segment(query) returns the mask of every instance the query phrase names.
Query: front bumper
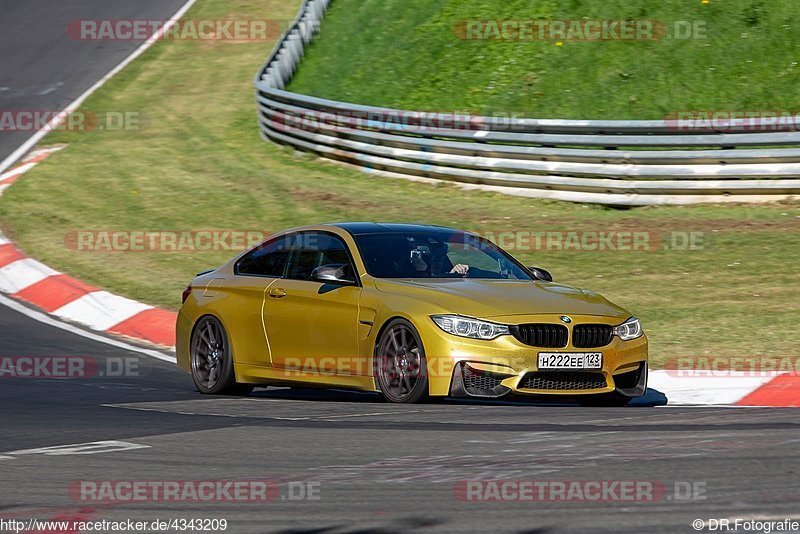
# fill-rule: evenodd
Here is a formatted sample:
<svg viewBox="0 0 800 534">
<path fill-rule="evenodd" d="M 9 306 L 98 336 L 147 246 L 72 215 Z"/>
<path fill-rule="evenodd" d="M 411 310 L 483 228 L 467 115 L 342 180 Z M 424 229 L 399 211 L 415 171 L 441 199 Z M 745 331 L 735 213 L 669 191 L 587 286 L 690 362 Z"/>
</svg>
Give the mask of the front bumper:
<svg viewBox="0 0 800 534">
<path fill-rule="evenodd" d="M 572 370 L 556 371 L 552 370 L 527 372 L 521 375 L 512 375 L 476 369 L 476 364 L 469 362 L 459 362 L 454 368 L 450 391 L 450 396 L 465 397 L 498 398 L 513 392 L 519 394 L 545 394 L 572 395 L 609 393 L 615 391 L 627 397 L 636 397 L 644 395 L 646 391 L 648 366 L 646 361 L 641 361 L 632 370 L 610 375 L 600 371 L 588 371 Z"/>
<path fill-rule="evenodd" d="M 646 336 L 624 342 L 615 336 L 608 345 L 594 348 L 577 348 L 572 345 L 572 327 L 581 324 L 603 324 L 616 325 L 622 322 L 619 318 L 588 316 L 572 316 L 574 322 L 569 325 L 570 336 L 567 345 L 559 348 L 542 348 L 525 345 L 512 336 L 502 336 L 490 341 L 462 338 L 430 330 L 425 343 L 431 379 L 431 394 L 489 398 L 497 398 L 510 393 L 525 395 L 560 395 L 569 396 L 617 392 L 628 397 L 641 396 L 646 392 L 648 348 Z M 539 352 L 603 352 L 602 368 L 595 370 L 541 370 L 537 369 Z M 556 323 L 552 317 L 532 316 L 516 319 L 515 324 L 534 323 Z"/>
</svg>

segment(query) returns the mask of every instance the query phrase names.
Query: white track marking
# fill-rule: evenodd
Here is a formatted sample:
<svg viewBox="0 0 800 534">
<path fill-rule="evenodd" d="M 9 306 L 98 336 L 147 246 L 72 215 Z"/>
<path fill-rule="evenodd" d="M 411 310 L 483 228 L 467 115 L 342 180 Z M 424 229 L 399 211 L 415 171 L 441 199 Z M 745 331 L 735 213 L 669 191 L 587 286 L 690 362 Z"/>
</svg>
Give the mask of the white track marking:
<svg viewBox="0 0 800 534">
<path fill-rule="evenodd" d="M 13 262 L 1 268 L 0 269 L 0 291 L 13 294 L 18 292 L 34 284 L 52 276 L 60 274 L 60 273 L 36 260 L 29 258 L 25 258 Z"/>
<path fill-rule="evenodd" d="M 148 305 L 104 291 L 96 291 L 82 296 L 53 311 L 53 315 L 86 325 L 93 329 L 105 331 L 143 311 L 149 310 L 153 307 Z"/>
<path fill-rule="evenodd" d="M 399 415 L 418 413 L 440 413 L 444 410 L 412 410 L 400 412 L 377 412 L 346 414 L 328 415 L 315 416 L 313 415 L 305 416 L 301 415 L 295 416 L 280 416 L 245 414 L 228 414 L 215 412 L 193 411 L 171 409 L 167 406 L 161 407 L 150 407 L 138 406 L 135 404 L 102 404 L 101 406 L 106 407 L 141 411 L 178 414 L 185 415 L 222 417 L 252 419 L 271 419 L 293 421 L 333 421 L 345 418 L 364 417 L 371 417 Z M 252 400 L 278 402 L 285 402 L 285 399 L 258 399 L 252 399 Z M 208 403 L 208 400 L 202 399 L 193 403 Z M 214 400 L 214 404 L 220 404 L 218 401 Z"/>
<path fill-rule="evenodd" d="M 126 350 L 138 353 L 171 363 L 176 363 L 176 357 L 168 355 L 156 350 L 146 349 L 117 340 L 105 337 L 89 332 L 65 322 L 54 319 L 43 313 L 30 309 L 14 300 L 0 294 L 0 304 L 16 311 L 30 318 L 45 324 L 61 329 L 88 339 Z"/>
<path fill-rule="evenodd" d="M 23 161 L 23 163 L 0 175 L 0 189 L 4 190 L 11 185 L 14 183 L 7 183 L 12 178 L 22 176 L 41 162 L 41 160 L 33 161 L 40 156 L 54 153 L 66 147 L 66 145 L 55 145 L 38 149 L 31 152 Z"/>
<path fill-rule="evenodd" d="M 667 397 L 668 404 L 673 405 L 702 405 L 701 406 L 734 404 L 766 383 L 774 379 L 776 375 L 758 376 L 729 376 L 707 379 L 700 377 L 685 377 L 675 376 L 664 370 L 651 370 L 648 377 L 648 387 L 663 392 Z"/>
<path fill-rule="evenodd" d="M 154 44 L 163 33 L 169 30 L 194 4 L 197 0 L 188 0 L 166 23 L 160 30 L 156 32 L 130 55 L 107 74 L 66 107 L 64 108 L 62 113 L 34 134 L 17 149 L 0 163 L 0 174 L 6 170 L 24 155 L 53 129 L 64 115 L 74 112 L 86 99 L 101 87 L 110 79 L 141 55 Z"/>
<path fill-rule="evenodd" d="M 104 407 L 124 409 L 139 411 L 187 415 L 213 416 L 216 417 L 239 418 L 257 418 L 261 419 L 265 418 L 270 419 L 277 419 L 274 417 L 266 417 L 256 416 L 238 415 L 215 413 L 199 413 L 165 409 L 155 408 L 138 407 L 129 405 L 101 404 L 100 406 Z"/>
<path fill-rule="evenodd" d="M 19 456 L 28 455 L 62 456 L 75 455 L 86 455 L 125 451 L 146 448 L 150 448 L 150 445 L 144 445 L 122 441 L 99 441 L 85 443 L 55 446 L 6 452 L 0 459 L 14 459 Z"/>
<path fill-rule="evenodd" d="M 12 170 L 2 174 L 0 174 L 0 182 L 2 182 L 16 176 L 23 175 L 37 165 L 38 162 L 30 162 L 19 166 Z"/>
</svg>

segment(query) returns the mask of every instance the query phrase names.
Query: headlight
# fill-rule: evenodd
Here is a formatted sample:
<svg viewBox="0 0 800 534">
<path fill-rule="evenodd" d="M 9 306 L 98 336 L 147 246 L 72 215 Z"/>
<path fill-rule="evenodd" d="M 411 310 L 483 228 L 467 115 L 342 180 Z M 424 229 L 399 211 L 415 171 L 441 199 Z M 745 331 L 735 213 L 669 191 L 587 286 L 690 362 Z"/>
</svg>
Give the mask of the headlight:
<svg viewBox="0 0 800 534">
<path fill-rule="evenodd" d="M 488 340 L 510 333 L 508 326 L 452 315 L 437 315 L 432 317 L 433 321 L 444 331 L 456 336 Z"/>
<path fill-rule="evenodd" d="M 621 325 L 614 327 L 614 334 L 618 336 L 622 341 L 631 340 L 643 336 L 643 330 L 639 320 L 633 316 Z"/>
</svg>

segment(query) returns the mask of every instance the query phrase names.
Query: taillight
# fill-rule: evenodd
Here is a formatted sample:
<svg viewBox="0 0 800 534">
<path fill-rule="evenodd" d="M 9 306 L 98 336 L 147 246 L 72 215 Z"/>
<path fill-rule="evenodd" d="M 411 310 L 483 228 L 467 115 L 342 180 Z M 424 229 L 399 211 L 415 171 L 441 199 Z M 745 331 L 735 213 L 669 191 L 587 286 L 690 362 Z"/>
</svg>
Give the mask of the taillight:
<svg viewBox="0 0 800 534">
<path fill-rule="evenodd" d="M 192 290 L 192 286 L 190 285 L 183 290 L 182 297 L 182 302 L 183 304 L 187 300 L 190 295 Z"/>
</svg>

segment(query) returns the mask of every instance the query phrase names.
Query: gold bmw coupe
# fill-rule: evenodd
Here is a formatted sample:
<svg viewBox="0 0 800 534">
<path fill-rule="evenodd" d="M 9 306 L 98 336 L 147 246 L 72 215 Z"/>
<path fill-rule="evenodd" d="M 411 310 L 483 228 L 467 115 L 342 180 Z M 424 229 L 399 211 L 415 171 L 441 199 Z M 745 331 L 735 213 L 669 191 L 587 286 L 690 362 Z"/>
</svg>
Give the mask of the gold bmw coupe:
<svg viewBox="0 0 800 534">
<path fill-rule="evenodd" d="M 199 392 L 210 394 L 248 394 L 256 385 L 313 386 L 377 391 L 389 402 L 415 402 L 442 396 L 489 398 L 527 394 L 572 395 L 582 404 L 621 405 L 645 393 L 647 381 L 647 340 L 639 320 L 598 294 L 553 282 L 548 271 L 523 265 L 494 244 L 473 233 L 437 226 L 353 222 L 295 228 L 276 235 L 217 269 L 199 274 L 183 293 L 183 303 L 178 315 L 176 352 L 179 367 L 190 373 Z"/>
</svg>

